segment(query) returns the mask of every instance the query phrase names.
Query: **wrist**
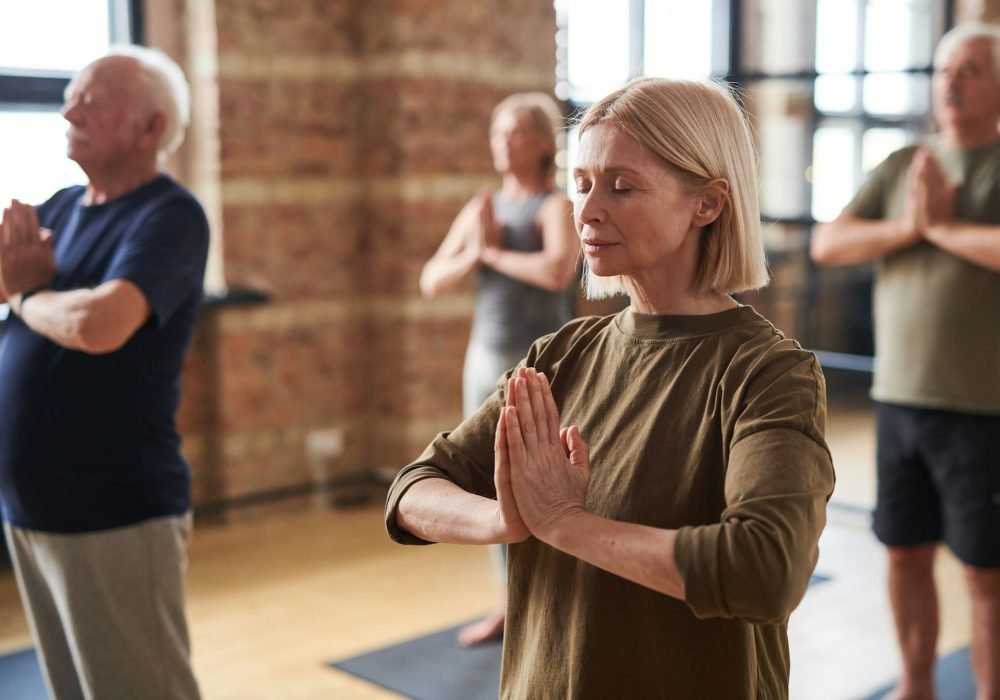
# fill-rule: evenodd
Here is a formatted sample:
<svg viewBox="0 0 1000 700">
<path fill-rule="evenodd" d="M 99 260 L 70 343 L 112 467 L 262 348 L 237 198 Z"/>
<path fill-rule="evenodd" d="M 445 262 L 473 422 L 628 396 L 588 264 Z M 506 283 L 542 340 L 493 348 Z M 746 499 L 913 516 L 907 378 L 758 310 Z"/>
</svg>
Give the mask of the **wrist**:
<svg viewBox="0 0 1000 700">
<path fill-rule="evenodd" d="M 480 250 L 479 255 L 479 259 L 482 263 L 490 266 L 494 266 L 501 251 L 499 248 L 488 246 L 483 246 Z"/>
<path fill-rule="evenodd" d="M 942 221 L 927 225 L 923 237 L 930 241 L 939 240 L 947 233 L 947 222 Z"/>
<path fill-rule="evenodd" d="M 550 519 L 536 528 L 532 528 L 532 533 L 541 541 L 561 551 L 567 551 L 571 546 L 572 539 L 578 537 L 587 530 L 587 521 L 593 516 L 581 506 L 574 506 L 568 508 L 557 516 Z"/>
<path fill-rule="evenodd" d="M 42 287 L 38 287 L 13 295 L 7 299 L 12 310 L 18 315 L 23 317 L 23 311 L 24 305 L 30 297 L 40 292 L 45 291 L 46 288 Z"/>
</svg>

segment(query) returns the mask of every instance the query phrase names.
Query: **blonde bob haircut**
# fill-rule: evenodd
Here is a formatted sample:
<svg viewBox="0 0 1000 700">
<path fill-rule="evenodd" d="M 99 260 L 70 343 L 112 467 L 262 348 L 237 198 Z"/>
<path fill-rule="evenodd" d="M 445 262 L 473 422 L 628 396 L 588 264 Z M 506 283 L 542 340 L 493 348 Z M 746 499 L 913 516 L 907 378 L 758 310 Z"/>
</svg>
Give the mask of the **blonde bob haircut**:
<svg viewBox="0 0 1000 700">
<path fill-rule="evenodd" d="M 510 113 L 527 116 L 528 123 L 541 139 L 544 147 L 540 165 L 541 175 L 554 178 L 556 170 L 557 136 L 562 130 L 563 116 L 553 97 L 543 92 L 528 92 L 509 95 L 496 105 L 491 115 L 491 128 L 501 114 Z"/>
<path fill-rule="evenodd" d="M 693 81 L 640 77 L 590 107 L 579 120 L 579 135 L 596 124 L 609 124 L 628 134 L 680 177 L 682 184 L 693 193 L 710 181 L 719 177 L 728 181 L 729 191 L 718 219 L 702 230 L 702 249 L 695 278 L 699 290 L 729 294 L 760 288 L 767 284 L 768 276 L 758 201 L 758 162 L 752 134 L 745 114 L 725 83 L 713 81 Z M 586 270 L 584 284 L 588 297 L 601 298 L 627 293 L 622 277 L 599 277 Z"/>
</svg>

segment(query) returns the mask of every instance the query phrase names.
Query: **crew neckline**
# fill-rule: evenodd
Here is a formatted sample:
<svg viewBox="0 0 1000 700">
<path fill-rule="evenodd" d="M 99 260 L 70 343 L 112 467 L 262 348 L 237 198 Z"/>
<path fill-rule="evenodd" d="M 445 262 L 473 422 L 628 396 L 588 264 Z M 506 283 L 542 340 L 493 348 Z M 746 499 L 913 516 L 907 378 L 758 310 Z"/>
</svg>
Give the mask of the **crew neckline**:
<svg viewBox="0 0 1000 700">
<path fill-rule="evenodd" d="M 686 315 L 659 315 L 638 313 L 629 307 L 620 312 L 615 319 L 615 325 L 624 335 L 638 339 L 659 340 L 671 340 L 715 334 L 751 322 L 760 321 L 761 318 L 751 306 L 741 305 L 734 308 L 710 314 Z"/>
</svg>

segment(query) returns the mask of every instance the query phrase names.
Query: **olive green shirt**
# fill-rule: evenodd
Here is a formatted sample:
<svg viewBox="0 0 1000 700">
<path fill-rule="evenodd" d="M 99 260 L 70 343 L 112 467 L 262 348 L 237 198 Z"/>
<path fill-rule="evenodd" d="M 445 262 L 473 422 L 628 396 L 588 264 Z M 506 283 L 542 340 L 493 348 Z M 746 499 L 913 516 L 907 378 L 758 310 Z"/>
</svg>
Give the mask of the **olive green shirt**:
<svg viewBox="0 0 1000 700">
<path fill-rule="evenodd" d="M 881 402 L 970 413 L 1000 414 L 1000 275 L 923 241 L 885 256 L 877 262 L 874 306 L 876 352 L 872 397 Z M 972 150 L 948 149 L 934 137 L 926 142 L 957 189 L 954 215 L 958 220 L 981 224 L 1000 225 L 1000 142 Z M 847 208 L 848 213 L 863 219 L 890 219 L 903 217 L 906 203 L 906 172 L 917 146 L 906 147 L 890 155 L 872 174 Z"/>
<path fill-rule="evenodd" d="M 508 549 L 508 607 L 501 678 L 501 698 L 524 700 L 576 698 L 766 699 L 787 697 L 789 668 L 786 620 L 805 592 L 817 558 L 817 546 L 834 480 L 831 458 L 824 442 L 825 384 L 815 357 L 784 336 L 748 306 L 702 316 L 648 316 L 626 310 L 615 316 L 580 318 L 534 344 L 523 362 L 548 376 L 564 425 L 576 424 L 590 447 L 591 477 L 585 508 L 604 518 L 678 530 L 675 555 L 688 600 L 678 600 L 607 572 L 531 538 Z M 401 471 L 390 490 L 386 507 L 386 526 L 393 540 L 414 545 L 424 542 L 396 526 L 396 509 L 405 489 L 422 478 L 443 477 L 476 494 L 495 499 L 493 437 L 507 382 L 504 376 L 490 399 L 452 432 L 439 435 L 419 458 Z"/>
</svg>

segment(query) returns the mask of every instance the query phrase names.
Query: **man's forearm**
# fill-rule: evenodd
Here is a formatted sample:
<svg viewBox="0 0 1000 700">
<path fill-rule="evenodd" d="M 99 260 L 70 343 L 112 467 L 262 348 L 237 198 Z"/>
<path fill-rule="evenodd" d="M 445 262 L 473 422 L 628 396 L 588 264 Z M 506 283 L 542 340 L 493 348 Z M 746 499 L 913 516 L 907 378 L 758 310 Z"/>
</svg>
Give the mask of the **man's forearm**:
<svg viewBox="0 0 1000 700">
<path fill-rule="evenodd" d="M 925 237 L 928 241 L 942 249 L 974 264 L 993 271 L 1000 271 L 1000 227 L 975 224 L 959 221 L 953 221 L 930 226 Z"/>
<path fill-rule="evenodd" d="M 901 220 L 890 219 L 882 220 L 839 219 L 832 222 L 818 225 L 814 231 L 810 246 L 810 255 L 815 262 L 822 265 L 849 265 L 867 262 L 912 245 L 921 239 L 918 234 L 908 229 Z"/>
<path fill-rule="evenodd" d="M 83 330 L 86 323 L 86 296 L 91 290 L 77 290 L 69 292 L 54 292 L 46 289 L 31 295 L 27 300 L 21 294 L 13 295 L 10 300 L 11 308 L 33 331 L 48 338 L 60 346 L 75 350 L 84 350 Z"/>
</svg>

